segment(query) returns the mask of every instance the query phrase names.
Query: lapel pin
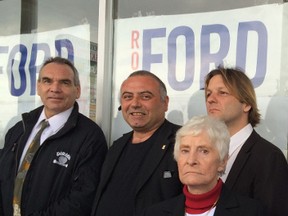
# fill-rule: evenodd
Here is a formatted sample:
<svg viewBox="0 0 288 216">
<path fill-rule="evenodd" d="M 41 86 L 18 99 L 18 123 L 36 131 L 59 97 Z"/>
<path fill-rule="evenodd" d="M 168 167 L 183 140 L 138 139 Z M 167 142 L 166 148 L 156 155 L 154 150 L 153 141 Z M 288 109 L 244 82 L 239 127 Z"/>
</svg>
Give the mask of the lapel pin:
<svg viewBox="0 0 288 216">
<path fill-rule="evenodd" d="M 163 145 L 162 148 L 162 150 L 165 150 L 166 146 L 167 145 Z"/>
<path fill-rule="evenodd" d="M 164 171 L 163 176 L 163 178 L 167 179 L 168 178 L 172 178 L 172 174 L 171 171 Z"/>
</svg>

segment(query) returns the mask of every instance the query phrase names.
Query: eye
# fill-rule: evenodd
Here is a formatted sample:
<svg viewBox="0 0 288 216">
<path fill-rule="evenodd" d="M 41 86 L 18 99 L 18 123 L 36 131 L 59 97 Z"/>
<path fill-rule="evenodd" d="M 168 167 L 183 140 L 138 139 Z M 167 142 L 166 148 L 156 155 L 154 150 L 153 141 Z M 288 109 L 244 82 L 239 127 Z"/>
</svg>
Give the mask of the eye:
<svg viewBox="0 0 288 216">
<path fill-rule="evenodd" d="M 201 151 L 205 154 L 208 154 L 209 152 L 209 151 L 205 149 Z"/>
<path fill-rule="evenodd" d="M 211 94 L 210 90 L 209 92 L 206 93 L 206 98 L 210 96 Z"/>
<path fill-rule="evenodd" d="M 205 148 L 200 148 L 199 151 L 202 155 L 203 154 L 207 155 L 209 152 L 209 150 Z"/>
<path fill-rule="evenodd" d="M 228 95 L 229 93 L 224 91 L 220 91 L 219 94 L 222 95 Z"/>
<path fill-rule="evenodd" d="M 181 148 L 180 151 L 181 154 L 185 154 L 189 153 L 189 150 L 186 148 Z"/>
<path fill-rule="evenodd" d="M 143 100 L 149 100 L 153 97 L 152 96 L 151 94 L 144 93 L 146 94 L 142 94 L 141 97 Z"/>
<path fill-rule="evenodd" d="M 122 94 L 122 99 L 125 100 L 131 100 L 133 96 L 130 94 L 124 94 L 123 96 Z"/>
<path fill-rule="evenodd" d="M 69 86 L 73 83 L 69 80 L 61 80 L 60 83 L 67 86 Z"/>
<path fill-rule="evenodd" d="M 49 84 L 53 81 L 50 79 L 46 78 L 42 78 L 41 81 L 43 84 Z"/>
</svg>

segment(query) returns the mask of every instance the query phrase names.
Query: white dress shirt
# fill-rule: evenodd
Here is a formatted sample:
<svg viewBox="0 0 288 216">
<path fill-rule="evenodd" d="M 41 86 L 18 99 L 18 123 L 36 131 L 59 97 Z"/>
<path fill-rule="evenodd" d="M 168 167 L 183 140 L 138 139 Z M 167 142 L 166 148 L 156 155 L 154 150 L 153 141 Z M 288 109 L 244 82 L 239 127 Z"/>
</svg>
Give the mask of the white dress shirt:
<svg viewBox="0 0 288 216">
<path fill-rule="evenodd" d="M 235 134 L 230 138 L 229 150 L 229 154 L 227 163 L 226 167 L 225 172 L 221 177 L 222 181 L 225 182 L 229 173 L 236 158 L 243 145 L 248 138 L 251 134 L 253 130 L 253 128 L 251 124 L 247 124 L 247 125 Z"/>
<path fill-rule="evenodd" d="M 40 145 L 42 145 L 45 140 L 49 137 L 57 133 L 64 125 L 67 121 L 73 109 L 73 107 L 72 107 L 67 110 L 51 117 L 48 120 L 45 115 L 44 109 L 43 109 L 41 114 L 38 119 L 38 120 L 33 129 L 27 141 L 21 157 L 20 164 L 21 164 L 27 151 L 30 144 L 41 127 L 41 122 L 46 119 L 49 123 L 49 127 L 45 128 L 41 135 L 40 141 Z"/>
</svg>

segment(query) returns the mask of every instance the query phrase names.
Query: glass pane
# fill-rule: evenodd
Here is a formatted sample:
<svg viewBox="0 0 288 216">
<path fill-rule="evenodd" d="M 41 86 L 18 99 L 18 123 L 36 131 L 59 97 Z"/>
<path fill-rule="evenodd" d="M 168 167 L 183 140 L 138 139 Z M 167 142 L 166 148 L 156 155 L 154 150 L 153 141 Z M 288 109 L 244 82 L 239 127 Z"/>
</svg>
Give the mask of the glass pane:
<svg viewBox="0 0 288 216">
<path fill-rule="evenodd" d="M 71 0 L 25 0 L 21 1 L 15 0 L 0 0 L 0 79 L 1 83 L 0 88 L 1 117 L 0 122 L 0 147 L 1 149 L 6 131 L 20 119 L 23 112 L 29 111 L 42 104 L 36 92 L 36 81 L 40 67 L 45 59 L 51 56 L 60 56 L 68 58 L 73 61 L 76 67 L 79 71 L 82 89 L 81 96 L 78 102 L 80 106 L 80 111 L 94 120 L 96 120 L 96 83 L 97 73 L 96 69 L 98 25 L 98 20 L 99 0 L 87 0 L 83 1 Z"/>
</svg>

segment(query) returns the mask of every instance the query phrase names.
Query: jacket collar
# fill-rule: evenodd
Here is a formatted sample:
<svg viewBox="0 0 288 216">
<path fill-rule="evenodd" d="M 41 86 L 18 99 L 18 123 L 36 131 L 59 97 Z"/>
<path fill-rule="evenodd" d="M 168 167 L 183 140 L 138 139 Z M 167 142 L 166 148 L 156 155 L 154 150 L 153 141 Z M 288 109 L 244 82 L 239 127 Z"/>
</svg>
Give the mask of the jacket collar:
<svg viewBox="0 0 288 216">
<path fill-rule="evenodd" d="M 36 124 L 41 113 L 44 108 L 43 104 L 42 106 L 39 107 L 33 110 L 28 113 L 23 113 L 22 116 L 23 127 L 25 132 L 28 136 L 26 140 L 27 140 L 35 124 Z M 57 133 L 49 138 L 58 137 L 64 134 L 72 128 L 75 127 L 77 121 L 78 115 L 77 115 L 79 108 L 77 101 L 76 103 L 75 101 L 74 106 L 72 112 L 69 117 L 63 128 Z"/>
<path fill-rule="evenodd" d="M 257 140 L 258 135 L 254 129 L 252 133 L 245 142 L 240 151 L 235 161 L 234 162 L 226 180 L 225 183 L 229 188 L 233 188 L 234 185 L 237 181 L 239 175 L 242 169 L 245 165 L 250 156 L 251 152 L 251 151 Z"/>
</svg>

